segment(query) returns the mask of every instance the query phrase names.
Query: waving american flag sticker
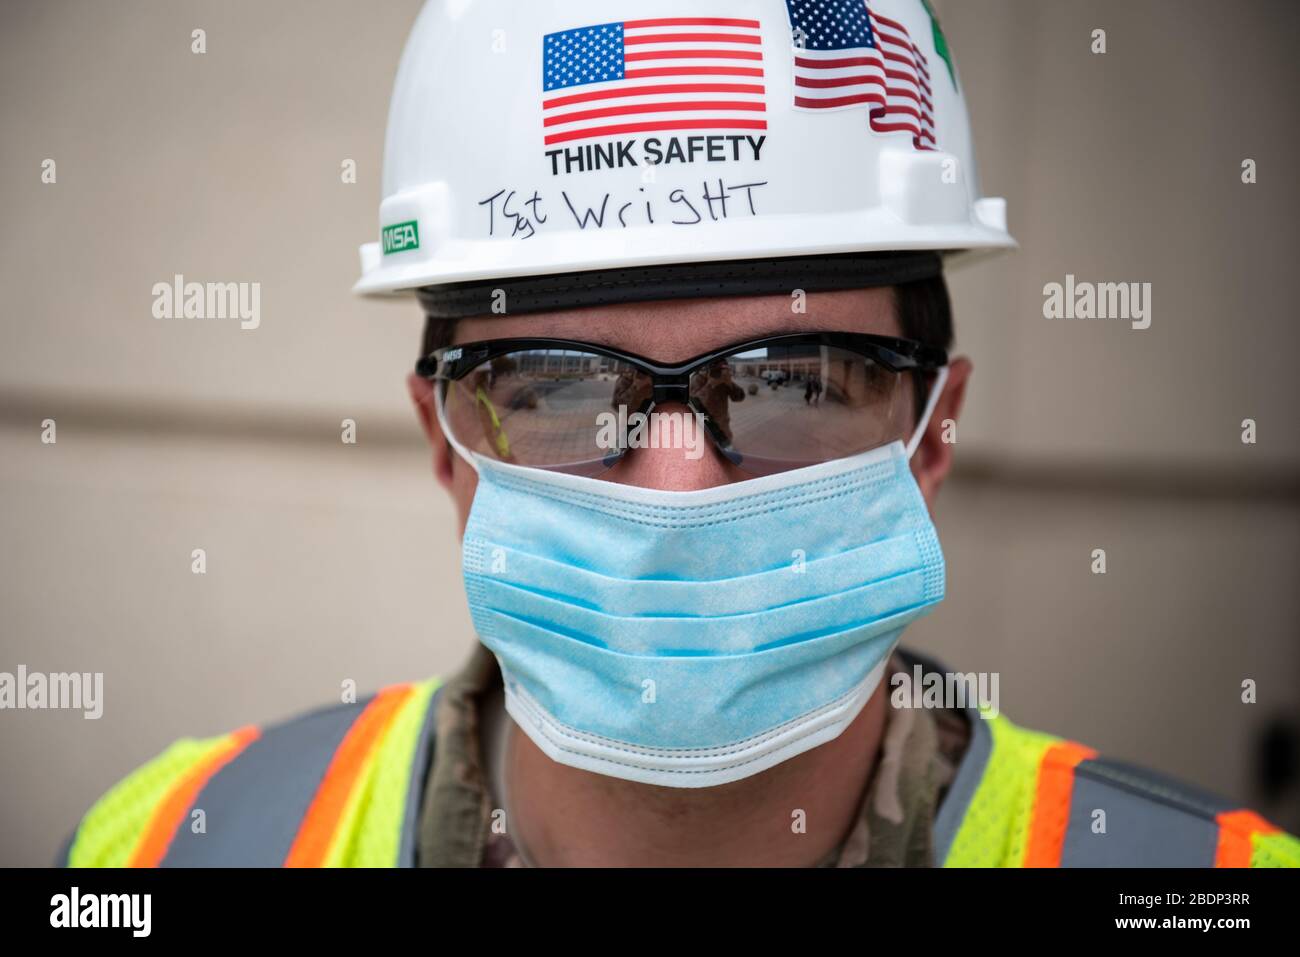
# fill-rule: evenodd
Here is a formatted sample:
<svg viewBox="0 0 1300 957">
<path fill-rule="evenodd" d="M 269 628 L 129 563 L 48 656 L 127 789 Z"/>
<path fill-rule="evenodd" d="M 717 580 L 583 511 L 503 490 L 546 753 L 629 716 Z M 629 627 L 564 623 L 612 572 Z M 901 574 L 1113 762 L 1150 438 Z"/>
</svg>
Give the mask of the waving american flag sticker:
<svg viewBox="0 0 1300 957">
<path fill-rule="evenodd" d="M 750 149 L 753 131 L 766 130 L 764 68 L 759 20 L 731 18 L 677 17 L 623 21 L 585 26 L 543 36 L 542 102 L 544 141 L 547 146 L 603 138 L 672 131 L 733 131 L 719 139 L 719 149 Z"/>
<path fill-rule="evenodd" d="M 871 130 L 881 133 L 908 132 L 916 149 L 936 149 L 931 85 L 928 61 L 901 23 L 876 14 L 865 0 L 786 0 L 792 38 L 794 69 L 794 106 L 801 109 L 822 110 L 867 105 Z"/>
</svg>

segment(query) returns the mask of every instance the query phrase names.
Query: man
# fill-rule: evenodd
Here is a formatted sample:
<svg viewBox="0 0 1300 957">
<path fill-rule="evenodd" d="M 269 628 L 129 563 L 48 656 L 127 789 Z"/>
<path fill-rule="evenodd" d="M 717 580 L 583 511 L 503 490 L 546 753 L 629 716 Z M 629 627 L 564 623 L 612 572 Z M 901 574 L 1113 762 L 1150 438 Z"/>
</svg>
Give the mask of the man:
<svg viewBox="0 0 1300 957">
<path fill-rule="evenodd" d="M 752 777 L 703 788 L 669 789 L 597 774 L 556 762 L 504 714 L 500 673 L 492 656 L 481 646 L 465 670 L 446 687 L 448 724 L 457 729 L 430 781 L 419 849 L 428 862 L 463 865 L 515 860 L 521 849 L 542 864 L 757 864 L 804 865 L 816 863 L 929 864 L 932 860 L 931 831 L 940 787 L 950 782 L 970 732 L 958 714 L 888 713 L 888 689 L 883 681 L 840 735 Z M 451 335 L 451 344 L 518 339 L 586 340 L 623 352 L 651 355 L 666 364 L 774 334 L 841 332 L 897 337 L 918 330 L 945 346 L 949 333 L 941 278 L 905 286 L 809 293 L 807 314 L 792 316 L 788 295 L 640 302 L 520 315 L 430 321 L 430 337 Z M 607 480 L 632 486 L 679 490 L 709 489 L 749 477 L 720 453 L 690 461 L 676 448 L 648 448 L 631 451 L 605 473 Z M 455 500 L 464 529 L 475 500 L 477 474 L 451 446 L 437 415 L 433 381 L 414 374 L 409 383 L 434 452 L 434 472 Z M 948 383 L 912 460 L 920 488 L 933 497 L 949 467 L 953 447 L 940 441 L 941 420 L 957 417 L 970 364 L 960 359 L 949 366 Z M 458 441 L 485 449 L 486 437 L 457 412 L 454 390 L 444 418 L 461 431 Z M 910 434 L 920 414 L 909 390 L 899 408 L 900 434 Z M 505 420 L 516 450 L 529 438 L 531 423 Z M 791 810 L 798 808 L 816 823 L 805 831 L 791 828 Z M 504 809 L 505 831 L 488 826 L 494 808 Z M 702 371 L 701 381 L 716 377 L 717 363 Z M 472 828 L 452 826 L 460 818 L 483 823 Z M 863 798 L 872 779 L 875 800 Z"/>
<path fill-rule="evenodd" d="M 890 694 L 902 678 L 947 672 L 897 648 L 904 628 L 944 596 L 944 564 L 929 511 L 953 461 L 948 426 L 959 418 L 972 364 L 948 357 L 953 327 L 942 269 L 956 251 L 1010 247 L 1002 203 L 979 196 L 963 95 L 943 32 L 921 0 L 739 0 L 620 9 L 590 0 L 548 5 L 430 0 L 416 25 L 399 70 L 390 119 L 379 243 L 363 249 L 362 293 L 416 292 L 427 317 L 423 349 L 408 386 L 433 454 L 434 474 L 459 511 L 465 584 L 479 644 L 456 676 L 387 688 L 367 700 L 204 741 L 182 740 L 106 794 L 81 823 L 66 858 L 72 865 L 757 865 L 820 866 L 1297 865 L 1300 843 L 1252 813 L 961 701 Z M 760 388 L 799 375 L 823 385 L 826 400 L 810 418 L 792 390 Z M 651 442 L 601 439 L 613 406 L 620 424 L 647 417 Z"/>
<path fill-rule="evenodd" d="M 745 391 L 736 384 L 729 365 L 724 359 L 713 363 L 700 375 L 694 376 L 689 394 L 701 408 L 707 410 L 710 420 L 715 427 L 722 445 L 731 444 L 730 411 L 731 403 L 744 401 Z"/>
</svg>

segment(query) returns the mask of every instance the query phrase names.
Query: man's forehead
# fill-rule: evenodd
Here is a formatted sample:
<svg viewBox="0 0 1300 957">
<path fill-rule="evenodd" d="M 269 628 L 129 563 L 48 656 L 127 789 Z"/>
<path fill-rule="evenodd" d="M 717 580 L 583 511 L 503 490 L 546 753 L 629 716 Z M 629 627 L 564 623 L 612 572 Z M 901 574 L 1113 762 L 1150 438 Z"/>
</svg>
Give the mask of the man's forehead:
<svg viewBox="0 0 1300 957">
<path fill-rule="evenodd" d="M 891 286 L 787 295 L 738 296 L 627 303 L 509 316 L 474 317 L 458 320 L 453 341 L 459 343 L 501 338 L 532 337 L 565 338 L 605 345 L 669 361 L 686 358 L 732 342 L 769 335 L 808 331 L 853 331 L 892 335 L 901 335 Z"/>
</svg>

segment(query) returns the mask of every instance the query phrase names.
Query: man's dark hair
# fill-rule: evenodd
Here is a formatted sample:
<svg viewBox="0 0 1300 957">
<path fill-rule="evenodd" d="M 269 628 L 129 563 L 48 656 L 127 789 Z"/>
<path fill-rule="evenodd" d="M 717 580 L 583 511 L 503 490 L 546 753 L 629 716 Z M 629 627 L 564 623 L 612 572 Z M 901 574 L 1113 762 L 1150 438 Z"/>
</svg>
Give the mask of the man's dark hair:
<svg viewBox="0 0 1300 957">
<path fill-rule="evenodd" d="M 916 340 L 928 346 L 950 349 L 953 341 L 953 326 L 950 299 L 945 279 L 941 276 L 895 286 L 894 291 L 902 337 Z"/>
<path fill-rule="evenodd" d="M 945 279 L 941 274 L 931 278 L 893 286 L 901 334 L 905 338 L 914 339 L 924 344 L 949 350 L 953 341 L 953 324 L 950 299 Z M 919 375 L 914 375 L 915 415 L 918 421 L 923 412 L 928 395 L 926 385 Z"/>
</svg>

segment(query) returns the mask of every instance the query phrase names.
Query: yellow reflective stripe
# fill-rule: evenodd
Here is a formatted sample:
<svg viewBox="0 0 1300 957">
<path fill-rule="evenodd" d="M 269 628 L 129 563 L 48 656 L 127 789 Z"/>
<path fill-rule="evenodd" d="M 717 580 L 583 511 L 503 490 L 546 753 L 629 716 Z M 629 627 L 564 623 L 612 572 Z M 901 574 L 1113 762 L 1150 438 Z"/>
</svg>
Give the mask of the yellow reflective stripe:
<svg viewBox="0 0 1300 957">
<path fill-rule="evenodd" d="M 390 721 L 388 727 L 367 756 L 360 778 L 350 794 L 323 863 L 330 867 L 391 867 L 397 865 L 416 748 L 432 694 L 442 681 L 438 677 L 415 684 L 413 691 Z"/>
<path fill-rule="evenodd" d="M 194 767 L 229 744 L 232 735 L 221 735 L 203 739 L 185 738 L 177 740 L 156 757 L 127 775 L 102 796 L 82 819 L 69 854 L 69 867 L 125 867 L 146 830 L 155 810 L 177 780 Z"/>
<path fill-rule="evenodd" d="M 943 864 L 948 867 L 1020 867 L 1025 860 L 1038 784 L 1039 769 L 1046 751 L 1062 739 L 1055 736 L 1020 728 L 1000 715 L 988 720 L 993 742 L 986 766 Z"/>
<path fill-rule="evenodd" d="M 494 406 L 483 387 L 479 386 L 476 390 L 476 400 L 485 406 L 490 416 L 494 428 L 499 430 L 501 426 L 500 420 Z"/>
<path fill-rule="evenodd" d="M 1255 832 L 1252 836 L 1253 848 L 1249 866 L 1253 868 L 1275 867 L 1300 868 L 1300 839 L 1283 831 L 1267 832 Z"/>
<path fill-rule="evenodd" d="M 483 387 L 479 386 L 476 391 L 476 401 L 480 402 L 485 405 L 490 416 L 493 427 L 496 433 L 495 438 L 495 444 L 499 456 L 504 459 L 509 457 L 510 453 L 509 440 L 502 428 L 501 422 L 494 406 Z"/>
</svg>

